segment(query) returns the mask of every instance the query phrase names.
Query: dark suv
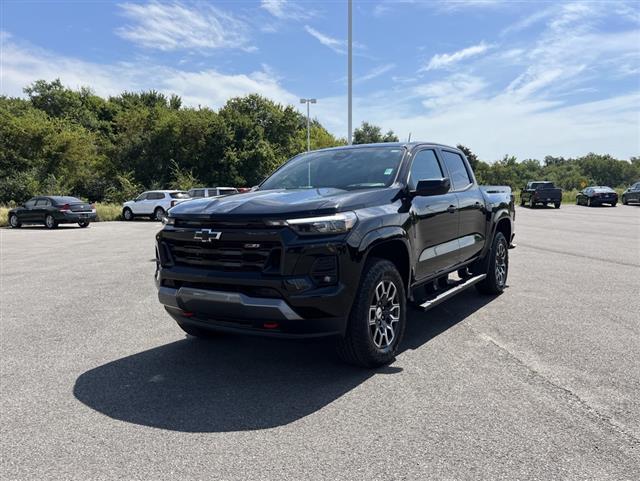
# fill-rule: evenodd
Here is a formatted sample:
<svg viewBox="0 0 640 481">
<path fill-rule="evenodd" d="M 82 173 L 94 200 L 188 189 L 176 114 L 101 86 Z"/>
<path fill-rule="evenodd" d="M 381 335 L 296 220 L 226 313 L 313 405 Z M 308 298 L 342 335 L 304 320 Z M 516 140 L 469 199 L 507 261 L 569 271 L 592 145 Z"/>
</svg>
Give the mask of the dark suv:
<svg viewBox="0 0 640 481">
<path fill-rule="evenodd" d="M 253 192 L 213 199 L 205 198 L 180 204 L 169 210 L 164 227 L 156 236 L 158 299 L 186 333 L 202 338 L 214 332 L 227 331 L 286 337 L 337 336 L 338 351 L 345 360 L 362 366 L 377 366 L 392 361 L 405 330 L 407 301 L 427 309 L 474 284 L 483 293 L 500 294 L 506 286 L 508 267 L 508 249 L 514 234 L 514 204 L 509 187 L 479 187 L 462 151 L 433 143 L 397 143 L 341 147 L 300 154 L 279 168 Z"/>
</svg>

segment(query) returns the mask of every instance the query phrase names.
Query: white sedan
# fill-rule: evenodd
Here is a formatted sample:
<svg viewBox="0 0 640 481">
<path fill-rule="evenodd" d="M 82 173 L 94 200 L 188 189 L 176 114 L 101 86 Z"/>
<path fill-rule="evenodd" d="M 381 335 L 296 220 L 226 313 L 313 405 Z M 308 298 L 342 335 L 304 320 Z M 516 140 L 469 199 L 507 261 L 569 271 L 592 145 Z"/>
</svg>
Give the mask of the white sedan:
<svg viewBox="0 0 640 481">
<path fill-rule="evenodd" d="M 187 192 L 176 190 L 155 190 L 145 192 L 141 194 L 134 200 L 128 201 L 123 204 L 122 216 L 127 221 L 132 220 L 136 217 L 143 216 L 150 217 L 156 220 L 161 220 L 168 209 L 177 204 L 192 199 Z"/>
</svg>

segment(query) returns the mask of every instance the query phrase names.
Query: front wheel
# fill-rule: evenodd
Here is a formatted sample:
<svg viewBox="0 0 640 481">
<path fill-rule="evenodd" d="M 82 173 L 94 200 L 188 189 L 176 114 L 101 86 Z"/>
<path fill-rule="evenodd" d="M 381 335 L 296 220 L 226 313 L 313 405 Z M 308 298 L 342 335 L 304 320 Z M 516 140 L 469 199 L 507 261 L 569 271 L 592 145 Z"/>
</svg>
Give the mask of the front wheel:
<svg viewBox="0 0 640 481">
<path fill-rule="evenodd" d="M 592 207 L 592 202 L 590 197 L 587 201 L 587 205 L 588 207 Z"/>
<path fill-rule="evenodd" d="M 622 196 L 622 201 L 623 205 L 628 205 L 628 201 L 626 197 L 624 196 Z"/>
<path fill-rule="evenodd" d="M 9 217 L 9 225 L 13 228 L 20 228 L 22 224 L 20 223 L 16 214 L 11 214 Z"/>
<path fill-rule="evenodd" d="M 49 215 L 46 215 L 44 224 L 47 229 L 55 229 L 58 225 L 57 221 L 56 221 L 52 215 L 48 214 Z"/>
<path fill-rule="evenodd" d="M 364 268 L 359 288 L 349 317 L 345 335 L 338 340 L 338 354 L 345 362 L 364 367 L 378 367 L 388 364 L 394 360 L 404 333 L 406 322 L 406 299 L 403 281 L 395 265 L 387 260 L 374 258 L 368 261 Z"/>
<path fill-rule="evenodd" d="M 125 221 L 130 221 L 134 218 L 132 210 L 129 208 L 124 208 L 122 214 Z"/>
<path fill-rule="evenodd" d="M 502 232 L 497 232 L 494 237 L 489 255 L 486 271 L 486 278 L 482 281 L 476 284 L 476 289 L 483 294 L 489 294 L 493 295 L 500 294 L 504 291 L 506 284 L 508 273 L 508 266 L 509 262 L 508 255 L 508 244 L 506 239 Z"/>
<path fill-rule="evenodd" d="M 531 209 L 535 208 L 535 202 L 533 198 L 531 198 L 529 202 L 529 206 Z"/>
<path fill-rule="evenodd" d="M 559 203 L 555 203 L 554 205 L 556 209 L 560 209 L 561 203 L 557 202 Z"/>
<path fill-rule="evenodd" d="M 89 226 L 90 225 L 90 221 L 82 221 L 78 222 L 78 224 L 81 228 L 85 228 Z"/>
</svg>

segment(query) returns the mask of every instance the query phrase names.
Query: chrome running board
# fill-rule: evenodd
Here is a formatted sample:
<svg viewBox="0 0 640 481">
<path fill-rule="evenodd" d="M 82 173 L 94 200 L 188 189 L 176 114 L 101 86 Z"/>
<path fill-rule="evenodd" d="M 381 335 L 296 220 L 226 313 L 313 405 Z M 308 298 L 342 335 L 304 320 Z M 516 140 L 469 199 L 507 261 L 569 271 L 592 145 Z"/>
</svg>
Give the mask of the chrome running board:
<svg viewBox="0 0 640 481">
<path fill-rule="evenodd" d="M 478 283 L 486 278 L 486 274 L 481 274 L 468 279 L 462 283 L 455 286 L 443 292 L 434 298 L 428 300 L 419 306 L 425 310 L 432 308 L 444 301 L 454 296 L 464 290 Z"/>
</svg>

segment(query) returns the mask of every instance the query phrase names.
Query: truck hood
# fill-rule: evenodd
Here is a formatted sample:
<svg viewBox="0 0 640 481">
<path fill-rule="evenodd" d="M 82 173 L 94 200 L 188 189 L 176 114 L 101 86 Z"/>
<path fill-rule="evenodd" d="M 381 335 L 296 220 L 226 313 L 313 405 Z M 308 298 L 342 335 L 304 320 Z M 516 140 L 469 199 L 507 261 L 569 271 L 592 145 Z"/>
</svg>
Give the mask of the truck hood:
<svg viewBox="0 0 640 481">
<path fill-rule="evenodd" d="M 169 210 L 172 217 L 193 218 L 197 217 L 214 218 L 231 216 L 254 217 L 312 216 L 333 214 L 337 212 L 351 210 L 389 203 L 397 194 L 400 188 L 381 188 L 350 191 L 332 188 L 311 189 L 269 190 L 230 195 L 213 199 L 209 198 L 198 199 L 182 203 Z"/>
</svg>

